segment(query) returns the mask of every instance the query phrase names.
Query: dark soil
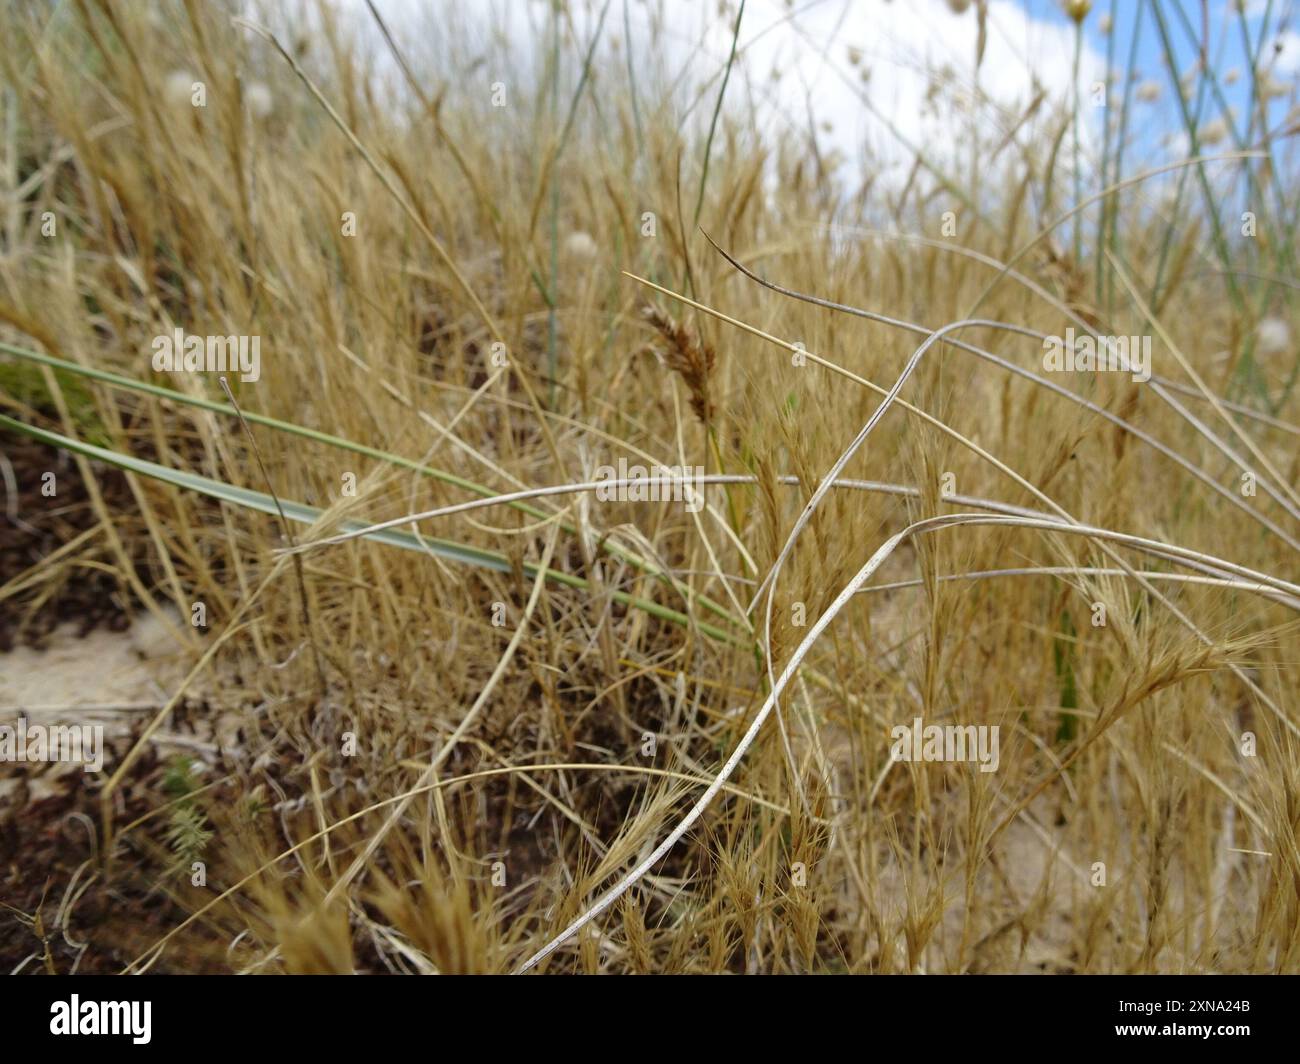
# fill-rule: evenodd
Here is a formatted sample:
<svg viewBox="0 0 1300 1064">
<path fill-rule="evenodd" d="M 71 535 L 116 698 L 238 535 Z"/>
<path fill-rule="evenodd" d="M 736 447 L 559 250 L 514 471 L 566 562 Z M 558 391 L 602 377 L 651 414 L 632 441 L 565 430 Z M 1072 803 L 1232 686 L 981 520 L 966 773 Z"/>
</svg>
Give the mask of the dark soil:
<svg viewBox="0 0 1300 1064">
<path fill-rule="evenodd" d="M 0 481 L 4 504 L 0 509 L 0 587 L 21 576 L 67 542 L 99 523 L 76 463 L 65 453 L 8 430 L 0 430 L 0 453 L 9 463 L 17 489 L 16 497 L 10 494 L 6 479 Z M 126 630 L 139 604 L 120 578 L 96 567 L 65 567 L 56 577 L 52 595 L 49 582 L 41 581 L 0 603 L 0 654 L 21 643 L 42 647 L 55 627 L 71 621 L 81 636 L 101 626 L 116 631 Z M 95 477 L 107 510 L 115 515 L 135 513 L 137 507 L 123 472 L 92 462 Z M 140 537 L 123 537 L 137 571 L 146 582 L 147 547 L 130 547 L 131 542 L 141 543 Z M 111 565 L 117 564 L 101 537 L 89 543 L 91 553 Z M 41 493 L 49 472 L 53 474 L 53 497 Z"/>
<path fill-rule="evenodd" d="M 159 853 L 163 852 L 165 818 L 157 818 L 119 840 L 112 864 L 105 868 L 100 859 L 100 790 L 108 775 L 71 771 L 59 776 L 52 793 L 33 799 L 29 788 L 43 772 L 60 766 L 5 765 L 0 776 L 20 777 L 19 791 L 0 802 L 0 971 L 9 973 L 22 963 L 21 974 L 115 974 L 146 951 L 188 914 L 159 889 Z M 118 829 L 157 808 L 166 798 L 163 781 L 167 768 L 147 745 L 115 792 L 114 813 Z M 146 721 L 140 720 L 134 733 L 106 743 L 105 762 L 116 764 L 131 749 Z M 182 968 L 194 972 L 196 960 L 190 956 Z M 153 971 L 167 971 L 167 955 Z"/>
</svg>

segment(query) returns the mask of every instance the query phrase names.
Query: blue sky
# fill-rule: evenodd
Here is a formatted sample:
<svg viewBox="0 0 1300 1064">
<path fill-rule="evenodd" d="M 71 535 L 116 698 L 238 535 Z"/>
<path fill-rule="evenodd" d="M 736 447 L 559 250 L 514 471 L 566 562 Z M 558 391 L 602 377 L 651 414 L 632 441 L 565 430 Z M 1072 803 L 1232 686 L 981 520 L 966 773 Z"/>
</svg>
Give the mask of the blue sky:
<svg viewBox="0 0 1300 1064">
<path fill-rule="evenodd" d="M 1296 28 L 1297 4 L 1292 0 L 1246 0 L 1243 20 L 1236 0 L 1213 0 L 1203 5 L 1197 0 L 1160 0 L 1159 6 L 1178 70 L 1184 74 L 1194 69 L 1201 59 L 1200 41 L 1209 41 L 1206 58 L 1218 81 L 1222 100 L 1210 92 L 1204 102 L 1204 122 L 1223 117 L 1223 104 L 1237 108 L 1237 128 L 1244 133 L 1249 95 L 1250 49 L 1258 50 L 1259 67 L 1270 71 L 1275 82 L 1294 91 L 1296 75 L 1300 73 L 1300 34 Z M 1182 121 L 1170 78 L 1159 26 L 1148 0 L 1097 0 L 1085 24 L 1089 44 L 1099 55 L 1111 54 L 1117 68 L 1137 70 L 1141 80 L 1157 83 L 1163 90 L 1159 101 L 1151 106 L 1156 128 L 1181 129 Z M 1036 18 L 1064 23 L 1067 19 L 1056 0 L 1022 0 L 1025 10 Z M 1277 127 L 1295 98 L 1277 97 L 1270 105 L 1270 125 Z M 1102 32 L 1103 16 L 1108 16 L 1113 26 L 1109 35 Z"/>
</svg>

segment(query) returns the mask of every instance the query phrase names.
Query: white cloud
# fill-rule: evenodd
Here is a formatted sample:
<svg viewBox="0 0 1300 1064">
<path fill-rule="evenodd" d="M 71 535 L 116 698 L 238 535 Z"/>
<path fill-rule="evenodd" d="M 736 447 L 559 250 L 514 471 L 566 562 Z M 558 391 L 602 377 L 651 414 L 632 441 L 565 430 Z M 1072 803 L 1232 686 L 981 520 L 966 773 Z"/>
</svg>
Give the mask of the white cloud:
<svg viewBox="0 0 1300 1064">
<path fill-rule="evenodd" d="M 1286 30 L 1277 36 L 1273 48 L 1276 58 L 1272 69 L 1277 76 L 1300 74 L 1300 33 L 1295 30 Z"/>
<path fill-rule="evenodd" d="M 851 165 L 865 153 L 875 168 L 893 166 L 901 172 L 919 147 L 933 160 L 969 165 L 974 128 L 984 142 L 999 140 L 1041 87 L 1050 102 L 1064 104 L 1071 97 L 1074 27 L 1065 20 L 1033 17 L 1018 0 L 990 0 L 986 46 L 978 77 L 979 92 L 1007 112 L 1003 122 L 993 121 L 993 107 L 974 104 L 977 21 L 975 7 L 956 15 L 945 0 L 748 0 L 741 29 L 739 64 L 727 91 L 730 106 L 752 106 L 761 126 L 770 131 L 791 130 L 806 138 L 812 114 L 822 152 L 836 151 Z M 688 80 L 704 88 L 692 119 L 706 122 L 730 47 L 737 1 L 701 3 L 697 0 L 629 0 L 628 15 L 634 47 L 657 42 L 653 59 L 672 75 L 686 70 Z M 494 27 L 500 28 L 521 58 L 514 71 L 521 76 L 545 53 L 548 4 L 532 0 L 500 0 L 466 8 L 456 1 L 382 0 L 379 6 L 400 40 L 430 41 L 430 28 L 445 30 L 450 13 L 486 42 Z M 1104 60 L 1084 41 L 1079 74 L 1085 145 L 1093 139 L 1102 113 L 1089 107 L 1093 85 L 1104 76 Z M 604 0 L 571 4 L 578 40 L 566 46 L 571 57 L 590 39 Z M 604 31 L 605 50 L 625 36 L 624 0 L 612 0 Z M 1049 135 L 1030 124 L 1019 131 L 1021 143 Z M 622 77 L 622 51 L 617 61 L 606 63 L 605 79 Z M 367 22 L 363 0 L 350 0 Z M 1048 119 L 1051 106 L 1040 109 L 1037 121 Z M 850 61 L 850 48 L 862 58 L 857 66 Z M 927 98 L 939 83 L 937 98 Z"/>
<path fill-rule="evenodd" d="M 931 157 L 944 155 L 970 141 L 970 128 L 961 111 L 962 104 L 984 112 L 975 102 L 977 21 L 974 8 L 955 15 L 945 0 L 857 0 L 834 0 L 806 7 L 790 27 L 770 29 L 785 15 L 785 6 L 768 0 L 751 0 L 741 41 L 756 41 L 747 51 L 759 71 L 777 62 L 785 72 L 778 93 L 786 111 L 803 117 L 806 94 L 817 118 L 834 124 L 833 143 L 851 157 L 865 140 L 876 156 L 911 160 L 912 151 L 899 148 L 885 123 L 889 123 L 912 145 L 923 148 Z M 1048 96 L 1064 103 L 1071 95 L 1074 29 L 1064 22 L 1035 19 L 1015 0 L 995 0 L 990 4 L 986 45 L 978 76 L 979 92 L 1017 118 L 1041 86 Z M 1104 61 L 1085 44 L 1080 66 L 1080 93 L 1086 112 L 1093 82 L 1103 77 Z M 861 67 L 855 68 L 849 61 L 850 47 L 862 55 Z M 943 96 L 929 104 L 926 97 L 941 82 Z M 870 81 L 862 82 L 859 71 L 870 68 Z"/>
<path fill-rule="evenodd" d="M 1276 3 L 1269 0 L 1244 0 L 1244 12 L 1247 17 L 1253 19 L 1262 17 L 1266 12 L 1277 7 Z M 1241 4 L 1241 0 L 1230 0 L 1231 5 L 1235 8 Z M 1277 12 L 1273 9 L 1272 13 L 1275 17 Z"/>
</svg>

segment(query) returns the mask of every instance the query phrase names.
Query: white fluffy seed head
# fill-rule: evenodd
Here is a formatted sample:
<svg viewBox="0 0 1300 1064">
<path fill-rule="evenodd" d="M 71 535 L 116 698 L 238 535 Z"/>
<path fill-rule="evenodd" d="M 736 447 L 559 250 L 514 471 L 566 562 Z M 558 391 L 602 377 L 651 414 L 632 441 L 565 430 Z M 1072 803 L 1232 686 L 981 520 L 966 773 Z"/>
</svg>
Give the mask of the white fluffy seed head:
<svg viewBox="0 0 1300 1064">
<path fill-rule="evenodd" d="M 176 106 L 191 104 L 191 100 L 195 79 L 191 72 L 184 70 L 173 70 L 167 77 L 164 84 L 164 96 L 169 104 Z"/>
<path fill-rule="evenodd" d="M 1201 144 L 1210 146 L 1220 143 L 1228 137 L 1228 126 L 1222 119 L 1216 119 L 1198 130 L 1198 139 Z"/>
<path fill-rule="evenodd" d="M 245 102 L 251 115 L 258 119 L 263 119 L 269 116 L 273 109 L 273 99 L 269 88 L 261 82 L 252 82 L 246 88 L 244 94 Z"/>
<path fill-rule="evenodd" d="M 1276 98 L 1285 98 L 1289 92 L 1288 87 L 1274 78 L 1269 74 L 1265 74 L 1258 79 L 1257 86 L 1257 92 L 1260 98 L 1265 101 Z"/>
<path fill-rule="evenodd" d="M 587 232 L 578 230 L 568 235 L 564 242 L 563 249 L 565 254 L 572 258 L 587 261 L 594 259 L 597 255 L 598 249 L 595 241 Z"/>
<path fill-rule="evenodd" d="M 1290 329 L 1286 320 L 1275 317 L 1269 317 L 1261 320 L 1258 325 L 1256 337 L 1258 350 L 1262 355 L 1271 356 L 1286 354 L 1290 352 L 1292 345 L 1292 339 Z"/>
</svg>

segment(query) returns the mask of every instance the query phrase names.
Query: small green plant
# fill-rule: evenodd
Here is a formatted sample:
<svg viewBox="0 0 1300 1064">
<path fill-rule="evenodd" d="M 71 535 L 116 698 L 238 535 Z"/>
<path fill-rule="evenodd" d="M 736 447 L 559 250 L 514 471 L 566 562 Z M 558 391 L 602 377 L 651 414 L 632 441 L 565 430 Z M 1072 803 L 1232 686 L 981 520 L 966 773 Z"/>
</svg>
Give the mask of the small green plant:
<svg viewBox="0 0 1300 1064">
<path fill-rule="evenodd" d="M 163 790 L 174 803 L 169 816 L 166 838 L 174 860 L 169 871 L 174 874 L 188 869 L 192 862 L 200 860 L 207 845 L 213 837 L 206 815 L 192 797 L 198 786 L 194 773 L 194 761 L 183 755 L 177 755 L 169 764 L 163 780 Z"/>
<path fill-rule="evenodd" d="M 52 415 L 57 409 L 41 367 L 31 362 L 8 360 L 0 362 L 0 394 L 19 404 Z M 55 377 L 80 437 L 101 446 L 110 445 L 111 441 L 104 429 L 89 389 L 82 380 L 68 372 L 55 370 Z"/>
<path fill-rule="evenodd" d="M 1054 639 L 1053 650 L 1054 667 L 1060 687 L 1060 707 L 1059 723 L 1055 738 L 1057 743 L 1070 743 L 1076 738 L 1078 727 L 1078 718 L 1074 710 L 1078 709 L 1078 701 L 1073 662 L 1075 631 L 1073 623 L 1068 612 L 1062 611 L 1059 633 Z"/>
</svg>

